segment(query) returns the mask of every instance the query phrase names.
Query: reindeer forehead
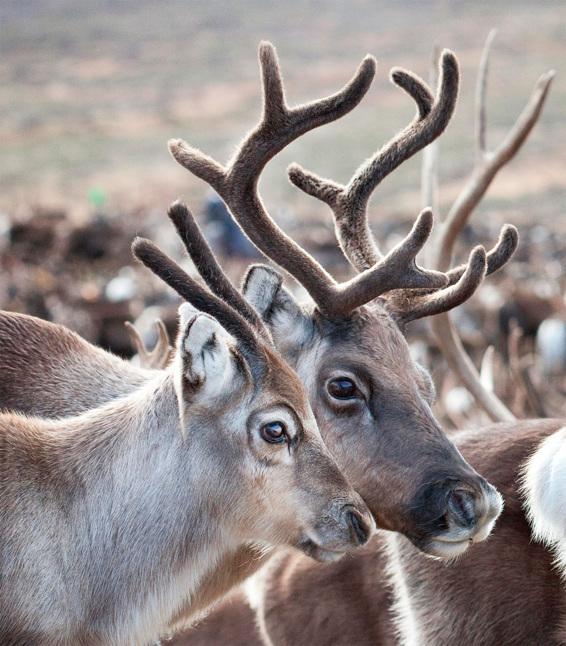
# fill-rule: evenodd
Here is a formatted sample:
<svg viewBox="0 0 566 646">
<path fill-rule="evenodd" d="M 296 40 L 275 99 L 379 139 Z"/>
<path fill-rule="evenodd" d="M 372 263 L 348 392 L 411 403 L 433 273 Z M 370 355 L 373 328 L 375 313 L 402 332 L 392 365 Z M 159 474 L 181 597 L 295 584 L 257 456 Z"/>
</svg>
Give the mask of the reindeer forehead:
<svg viewBox="0 0 566 646">
<path fill-rule="evenodd" d="M 306 391 L 298 376 L 281 357 L 274 352 L 268 349 L 266 355 L 267 371 L 266 369 L 263 385 L 264 389 L 274 392 L 283 400 L 285 400 L 293 406 L 300 415 L 309 415 L 309 406 Z"/>
<path fill-rule="evenodd" d="M 391 362 L 401 363 L 405 366 L 411 361 L 407 343 L 397 325 L 390 315 L 380 305 L 361 307 L 349 316 L 341 318 L 329 317 L 320 320 L 318 326 L 327 345 L 331 350 L 351 357 L 364 356 Z"/>
</svg>

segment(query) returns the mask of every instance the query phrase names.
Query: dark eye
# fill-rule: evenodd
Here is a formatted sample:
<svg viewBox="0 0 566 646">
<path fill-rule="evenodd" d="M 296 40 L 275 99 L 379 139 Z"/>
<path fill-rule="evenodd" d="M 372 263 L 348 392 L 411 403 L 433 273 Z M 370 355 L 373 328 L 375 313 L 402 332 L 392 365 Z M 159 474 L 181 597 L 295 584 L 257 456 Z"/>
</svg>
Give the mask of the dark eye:
<svg viewBox="0 0 566 646">
<path fill-rule="evenodd" d="M 260 430 L 261 437 L 266 441 L 272 443 L 278 443 L 286 441 L 287 437 L 287 433 L 285 425 L 281 422 L 277 421 L 263 425 Z"/>
<path fill-rule="evenodd" d="M 355 396 L 357 389 L 355 384 L 351 379 L 344 377 L 339 377 L 332 380 L 328 383 L 327 389 L 331 396 L 338 399 L 349 399 Z"/>
</svg>

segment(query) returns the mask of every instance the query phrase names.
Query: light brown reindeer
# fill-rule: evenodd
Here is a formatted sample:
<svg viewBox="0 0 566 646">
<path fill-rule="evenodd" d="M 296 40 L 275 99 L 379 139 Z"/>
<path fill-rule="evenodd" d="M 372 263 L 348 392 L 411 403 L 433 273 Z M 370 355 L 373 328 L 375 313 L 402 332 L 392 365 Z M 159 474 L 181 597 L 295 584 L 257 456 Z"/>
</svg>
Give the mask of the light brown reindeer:
<svg viewBox="0 0 566 646">
<path fill-rule="evenodd" d="M 401 532 L 423 551 L 440 556 L 452 556 L 467 549 L 471 542 L 486 538 L 500 510 L 500 499 L 494 490 L 466 464 L 440 428 L 429 408 L 435 392 L 427 372 L 412 360 L 399 327 L 407 321 L 452 308 L 470 296 L 488 271 L 493 271 L 509 258 L 517 242 L 514 228 L 506 228 L 495 251 L 486 256 L 482 247 L 474 250 L 469 265 L 446 274 L 421 270 L 413 261 L 431 231 L 432 215 L 425 209 L 407 238 L 381 261 L 349 282 L 338 286 L 317 263 L 277 228 L 264 210 L 257 192 L 258 177 L 266 162 L 293 139 L 350 111 L 362 98 L 374 75 L 375 62 L 367 57 L 351 82 L 335 96 L 289 110 L 284 103 L 282 82 L 273 46 L 265 43 L 259 47 L 264 89 L 264 114 L 260 125 L 247 137 L 227 169 L 176 140 L 170 147 L 179 160 L 215 187 L 251 238 L 277 262 L 296 276 L 309 291 L 315 301 L 301 306 L 281 285 L 281 277 L 275 270 L 260 266 L 251 269 L 242 289 L 250 304 L 247 318 L 261 316 L 267 323 L 277 346 L 302 379 L 326 442 L 370 508 L 380 527 Z M 393 80 L 414 98 L 419 109 L 416 120 L 358 172 L 349 198 L 352 208 L 365 205 L 373 188 L 389 172 L 441 133 L 453 112 L 458 86 L 458 68 L 454 56 L 447 51 L 442 58 L 442 76 L 437 99 L 422 80 L 403 70 L 395 70 Z M 28 321 L 10 315 L 9 332 L 1 332 L 0 374 L 7 369 L 14 379 L 14 355 L 26 378 L 11 385 L 11 395 L 0 403 L 3 407 L 27 406 L 58 410 L 58 416 L 83 405 L 77 385 L 67 383 L 70 365 L 81 365 L 80 390 L 90 390 L 96 374 L 108 367 L 109 361 L 98 362 L 90 349 L 88 367 L 81 360 L 75 337 L 56 377 L 58 395 L 48 402 L 30 402 L 29 389 L 39 389 L 44 377 L 37 366 L 42 348 L 26 344 L 24 360 L 21 341 Z M 179 205 L 170 212 L 189 251 L 196 241 L 191 215 Z M 212 290 L 229 302 L 234 298 L 208 260 L 200 268 Z M 121 392 L 147 373 L 132 373 L 130 367 L 123 382 L 115 388 Z M 210 258 L 209 249 L 192 249 L 192 258 Z M 102 399 L 116 396 L 106 387 L 95 394 Z"/>
<path fill-rule="evenodd" d="M 247 577 L 255 563 L 242 562 L 242 554 L 267 553 L 275 546 L 292 545 L 320 560 L 333 560 L 368 541 L 375 526 L 369 510 L 347 482 L 322 441 L 304 389 L 297 376 L 273 349 L 268 330 L 257 319 L 254 327 L 239 312 L 203 288 L 146 240 L 134 242 L 135 255 L 190 302 L 180 308 L 180 329 L 172 367 L 156 373 L 132 393 L 78 416 L 53 421 L 10 412 L 0 415 L 0 638 L 2 645 L 107 646 L 151 644 L 182 621 L 198 617 L 215 598 Z"/>
</svg>

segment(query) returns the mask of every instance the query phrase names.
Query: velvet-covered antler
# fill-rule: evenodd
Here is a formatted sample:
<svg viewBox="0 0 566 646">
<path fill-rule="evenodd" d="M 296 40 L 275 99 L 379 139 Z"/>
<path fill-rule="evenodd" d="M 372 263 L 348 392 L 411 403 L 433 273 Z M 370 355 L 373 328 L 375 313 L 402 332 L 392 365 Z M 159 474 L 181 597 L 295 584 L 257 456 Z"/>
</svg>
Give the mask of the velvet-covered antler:
<svg viewBox="0 0 566 646">
<path fill-rule="evenodd" d="M 285 100 L 282 80 L 274 48 L 270 43 L 260 44 L 259 56 L 262 73 L 264 103 L 262 120 L 245 139 L 231 161 L 224 167 L 209 157 L 180 140 L 169 141 L 170 151 L 179 163 L 212 186 L 224 201 L 235 219 L 253 243 L 266 255 L 296 278 L 307 290 L 321 311 L 331 315 L 346 315 L 356 308 L 389 291 L 402 288 L 439 288 L 448 284 L 448 278 L 440 272 L 423 270 L 416 265 L 415 258 L 430 234 L 432 226 L 432 214 L 428 209 L 422 212 L 406 239 L 379 262 L 349 281 L 339 284 L 304 250 L 288 237 L 275 223 L 266 212 L 257 189 L 259 177 L 267 162 L 293 140 L 312 129 L 335 120 L 354 108 L 367 91 L 375 73 L 375 60 L 367 56 L 348 85 L 335 95 L 290 109 Z M 420 95 L 419 85 L 412 82 L 414 77 L 401 75 L 399 83 L 414 97 L 424 114 L 430 98 Z"/>
</svg>

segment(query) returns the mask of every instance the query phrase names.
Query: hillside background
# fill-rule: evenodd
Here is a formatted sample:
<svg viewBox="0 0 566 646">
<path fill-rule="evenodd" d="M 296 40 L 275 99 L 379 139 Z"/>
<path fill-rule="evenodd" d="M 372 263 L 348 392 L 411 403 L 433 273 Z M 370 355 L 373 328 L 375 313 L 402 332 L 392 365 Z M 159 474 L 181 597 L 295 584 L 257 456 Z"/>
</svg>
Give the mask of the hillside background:
<svg viewBox="0 0 566 646">
<path fill-rule="evenodd" d="M 73 220 L 84 221 L 94 210 L 86 195 L 103 195 L 105 212 L 122 215 L 148 209 L 162 211 L 181 193 L 198 212 L 206 187 L 173 161 L 165 147 L 169 137 L 182 137 L 223 163 L 258 117 L 261 103 L 256 49 L 261 39 L 271 40 L 278 50 L 290 103 L 304 102 L 334 92 L 347 81 L 366 52 L 378 59 L 378 74 L 367 96 L 356 110 L 338 122 L 312 132 L 290 146 L 269 165 L 262 180 L 262 195 L 275 215 L 282 204 L 304 217 L 329 218 L 323 208 L 288 184 L 284 170 L 291 161 L 339 181 L 346 181 L 358 164 L 413 118 L 412 101 L 387 80 L 390 68 L 399 64 L 427 78 L 433 45 L 453 49 L 461 63 L 462 83 L 457 113 L 441 142 L 441 202 L 447 205 L 467 177 L 473 162 L 473 99 L 475 76 L 485 38 L 493 26 L 499 30 L 493 49 L 488 91 L 490 145 L 498 144 L 523 107 L 538 76 L 552 68 L 557 74 L 542 118 L 521 153 L 498 177 L 481 207 L 498 221 L 527 222 L 543 219 L 564 230 L 566 116 L 566 15 L 563 2 L 371 1 L 229 1 L 195 2 L 140 0 L 3 0 L 0 10 L 0 151 L 0 209 L 10 216 L 23 217 L 33 206 L 61 209 Z M 376 219 L 412 219 L 420 208 L 419 188 L 420 158 L 407 162 L 378 188 L 372 207 Z"/>
</svg>

